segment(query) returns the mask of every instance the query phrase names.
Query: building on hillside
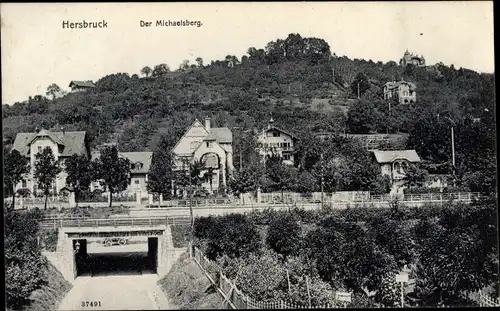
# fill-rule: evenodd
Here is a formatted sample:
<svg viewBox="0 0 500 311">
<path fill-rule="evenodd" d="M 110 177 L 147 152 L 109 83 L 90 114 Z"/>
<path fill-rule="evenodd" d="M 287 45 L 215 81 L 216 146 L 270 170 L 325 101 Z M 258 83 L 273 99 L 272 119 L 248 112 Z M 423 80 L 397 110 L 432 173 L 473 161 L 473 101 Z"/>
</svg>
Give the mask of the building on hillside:
<svg viewBox="0 0 500 311">
<path fill-rule="evenodd" d="M 283 160 L 283 164 L 294 165 L 295 160 L 294 156 L 295 152 L 295 145 L 299 140 L 296 136 L 284 130 L 278 128 L 273 125 L 274 121 L 271 117 L 267 128 L 262 130 L 260 134 L 257 137 L 257 151 L 264 160 L 274 155 L 280 156 Z"/>
<path fill-rule="evenodd" d="M 411 53 L 406 50 L 403 56 L 404 57 L 400 59 L 400 66 L 405 67 L 409 65 L 413 65 L 417 67 L 424 67 L 426 66 L 426 62 L 424 56 L 419 56 L 415 54 Z"/>
<path fill-rule="evenodd" d="M 229 178 L 234 170 L 233 163 L 233 149 L 232 145 L 233 139 L 231 130 L 226 127 L 211 127 L 210 117 L 206 117 L 204 126 L 200 121 L 196 119 L 173 148 L 172 153 L 174 161 L 174 171 L 180 172 L 185 171 L 187 175 L 191 163 L 192 164 L 196 161 L 201 162 L 203 166 L 200 175 L 204 180 L 201 185 L 206 192 L 213 194 L 217 194 L 221 188 L 226 188 Z"/>
<path fill-rule="evenodd" d="M 383 89 L 383 95 L 385 100 L 393 99 L 398 100 L 400 104 L 412 104 L 416 102 L 416 87 L 414 83 L 401 80 L 402 81 L 394 81 L 385 83 Z"/>
<path fill-rule="evenodd" d="M 76 81 L 74 80 L 70 82 L 69 87 L 71 88 L 71 92 L 79 92 L 88 90 L 96 87 L 94 83 L 93 82 L 89 80 L 85 81 Z"/>
<path fill-rule="evenodd" d="M 51 148 L 56 160 L 59 160 L 64 168 L 64 164 L 65 160 L 74 154 L 90 156 L 90 152 L 87 135 L 85 131 L 73 132 L 66 132 L 62 127 L 60 132 L 54 132 L 43 129 L 38 132 L 32 133 L 17 133 L 12 149 L 20 152 L 20 154 L 30 159 L 30 164 L 31 170 L 26 179 L 21 181 L 16 187 L 16 189 L 29 189 L 32 195 L 41 195 L 41 190 L 37 188 L 37 183 L 33 176 L 34 172 L 35 155 L 47 147 Z M 51 193 L 58 194 L 66 185 L 66 181 L 67 173 L 63 170 L 54 181 Z"/>
<path fill-rule="evenodd" d="M 415 150 L 395 150 L 387 151 L 375 150 L 371 150 L 373 154 L 374 159 L 379 165 L 381 170 L 381 174 L 384 175 L 389 176 L 392 182 L 400 180 L 404 178 L 406 173 L 405 173 L 409 165 L 413 163 L 418 163 L 422 161 Z"/>
<path fill-rule="evenodd" d="M 131 164 L 131 180 L 129 185 L 126 190 L 121 193 L 132 196 L 136 196 L 137 195 L 141 198 L 148 198 L 148 193 L 147 186 L 149 170 L 151 166 L 153 153 L 151 152 L 119 152 L 117 156 L 125 158 L 129 160 Z M 94 181 L 91 185 L 91 191 L 98 189 L 103 189 L 99 181 Z M 91 154 L 92 160 L 94 160 L 100 156 L 100 151 L 93 151 Z"/>
</svg>

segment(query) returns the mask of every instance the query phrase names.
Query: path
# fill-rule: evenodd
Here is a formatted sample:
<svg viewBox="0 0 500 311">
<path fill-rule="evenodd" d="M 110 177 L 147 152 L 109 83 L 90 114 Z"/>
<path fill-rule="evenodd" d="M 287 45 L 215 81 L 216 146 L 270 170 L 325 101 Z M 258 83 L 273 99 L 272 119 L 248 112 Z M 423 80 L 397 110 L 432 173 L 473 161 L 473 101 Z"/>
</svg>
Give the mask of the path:
<svg viewBox="0 0 500 311">
<path fill-rule="evenodd" d="M 171 308 L 166 297 L 157 284 L 159 279 L 157 274 L 145 270 L 139 271 L 131 269 L 126 271 L 116 272 L 118 271 L 106 272 L 102 271 L 91 276 L 90 275 L 80 276 L 73 281 L 73 287 L 59 305 L 59 310 L 163 310 Z M 176 249 L 175 261 L 184 250 L 182 249 Z M 87 302 L 90 304 L 96 302 L 98 306 L 86 306 Z"/>
</svg>

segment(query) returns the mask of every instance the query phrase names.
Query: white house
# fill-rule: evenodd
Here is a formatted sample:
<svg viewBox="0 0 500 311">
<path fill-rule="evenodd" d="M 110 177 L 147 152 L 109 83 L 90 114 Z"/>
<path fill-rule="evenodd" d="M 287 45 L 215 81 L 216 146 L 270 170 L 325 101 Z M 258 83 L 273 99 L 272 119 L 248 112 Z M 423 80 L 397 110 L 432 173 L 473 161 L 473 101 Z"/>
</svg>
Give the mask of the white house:
<svg viewBox="0 0 500 311">
<path fill-rule="evenodd" d="M 56 160 L 60 160 L 63 168 L 65 160 L 74 154 L 90 156 L 86 132 L 82 131 L 76 132 L 67 132 L 61 129 L 61 132 L 54 132 L 42 129 L 37 133 L 17 133 L 12 149 L 20 152 L 20 154 L 30 159 L 31 170 L 26 179 L 22 180 L 16 187 L 16 189 L 29 189 L 32 195 L 42 192 L 37 187 L 36 181 L 33 177 L 35 160 L 35 155 L 47 147 L 51 148 Z M 66 186 L 66 180 L 67 174 L 64 170 L 58 175 L 53 184 L 52 194 L 57 194 L 60 190 Z"/>
<path fill-rule="evenodd" d="M 386 151 L 376 150 L 372 150 L 374 157 L 375 161 L 379 164 L 382 175 L 390 176 L 392 182 L 400 180 L 405 177 L 405 172 L 408 167 L 410 163 L 417 163 L 421 161 L 420 157 L 418 155 L 415 150 L 396 150 Z"/>
<path fill-rule="evenodd" d="M 234 170 L 233 163 L 232 132 L 228 127 L 211 127 L 210 118 L 206 117 L 204 126 L 197 118 L 177 143 L 172 150 L 174 161 L 174 171 L 188 171 L 190 163 L 194 163 L 194 161 L 200 161 L 204 166 L 200 174 L 200 177 L 206 176 L 201 186 L 209 193 L 217 193 L 221 186 L 226 187 L 227 181 Z"/>
<path fill-rule="evenodd" d="M 284 130 L 278 128 L 272 125 L 274 121 L 272 117 L 269 123 L 267 129 L 263 129 L 261 133 L 257 137 L 257 150 L 262 158 L 265 160 L 268 157 L 275 155 L 282 157 L 284 164 L 293 165 L 295 160 L 294 157 L 295 149 L 295 145 L 298 140 L 298 138 L 292 134 Z"/>
<path fill-rule="evenodd" d="M 383 88 L 384 100 L 388 100 L 393 98 L 399 101 L 400 104 L 412 104 L 416 102 L 416 87 L 414 83 L 408 82 L 402 80 L 400 81 L 394 81 L 385 83 Z"/>
<path fill-rule="evenodd" d="M 128 195 L 133 196 L 139 195 L 142 198 L 148 198 L 148 193 L 147 186 L 149 170 L 151 165 L 153 153 L 151 152 L 119 152 L 117 156 L 125 158 L 129 160 L 131 164 L 131 180 L 129 185 L 126 190 L 121 193 Z M 100 185 L 99 181 L 94 181 L 91 185 L 91 191 L 94 191 L 96 189 L 103 189 Z M 100 156 L 100 152 L 95 151 L 91 155 L 93 161 Z"/>
</svg>

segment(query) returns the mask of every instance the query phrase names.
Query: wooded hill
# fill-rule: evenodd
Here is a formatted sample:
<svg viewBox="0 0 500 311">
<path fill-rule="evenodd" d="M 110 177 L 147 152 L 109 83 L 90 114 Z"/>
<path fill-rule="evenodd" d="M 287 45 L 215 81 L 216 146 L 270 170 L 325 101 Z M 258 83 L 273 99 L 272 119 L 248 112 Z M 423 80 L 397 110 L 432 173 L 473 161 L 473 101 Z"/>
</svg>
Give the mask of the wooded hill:
<svg viewBox="0 0 500 311">
<path fill-rule="evenodd" d="M 121 151 L 154 150 L 163 136 L 178 138 L 195 119 L 211 116 L 215 126 L 227 126 L 233 129 L 236 141 L 244 130 L 264 127 L 272 115 L 276 125 L 303 137 L 318 131 L 361 133 L 409 133 L 409 148 L 415 148 L 424 158 L 440 163 L 450 161 L 448 117 L 457 125 L 456 135 L 476 118 L 481 118 L 480 133 L 494 133 L 494 75 L 478 73 L 468 69 L 445 65 L 441 63 L 422 68 L 410 66 L 403 68 L 394 61 L 386 63 L 338 56 L 334 53 L 335 42 L 328 43 L 318 38 L 304 38 L 297 34 L 291 34 L 286 38 L 270 42 L 263 48 L 251 48 L 240 58 L 229 54 L 225 59 L 205 64 L 201 58 L 196 59 L 197 65 L 184 61 L 175 72 L 169 70 L 166 63 L 141 70 L 141 77 L 137 74 L 120 73 L 110 74 L 96 81 L 96 88 L 83 93 L 72 93 L 55 99 L 39 96 L 21 103 L 3 106 L 4 143 L 12 142 L 17 132 L 32 132 L 37 128 L 89 131 L 94 145 L 112 141 L 118 142 Z M 393 101 L 390 113 L 388 103 L 382 99 L 382 84 L 401 79 L 415 83 L 417 87 L 417 103 L 413 105 L 399 105 Z M 481 137 L 470 149 L 494 148 L 494 137 Z M 358 84 L 361 98 L 357 99 Z M 470 137 L 465 137 L 466 143 L 470 143 Z"/>
</svg>

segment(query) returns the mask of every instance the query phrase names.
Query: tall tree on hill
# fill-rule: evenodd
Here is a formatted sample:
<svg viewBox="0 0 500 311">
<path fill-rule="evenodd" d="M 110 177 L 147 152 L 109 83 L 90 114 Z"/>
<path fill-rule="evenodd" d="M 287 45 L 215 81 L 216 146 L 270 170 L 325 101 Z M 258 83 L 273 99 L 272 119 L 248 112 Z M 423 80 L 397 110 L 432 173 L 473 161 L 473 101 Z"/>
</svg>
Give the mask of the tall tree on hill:
<svg viewBox="0 0 500 311">
<path fill-rule="evenodd" d="M 48 96 L 52 96 L 52 100 L 55 100 L 56 96 L 61 92 L 61 88 L 56 84 L 54 83 L 47 87 L 46 95 Z"/>
<path fill-rule="evenodd" d="M 196 61 L 199 68 L 202 68 L 203 66 L 203 59 L 200 57 L 198 57 L 194 60 Z"/>
<path fill-rule="evenodd" d="M 374 130 L 375 130 L 378 119 L 378 114 L 376 110 L 372 104 L 364 101 L 359 101 L 351 106 L 347 114 L 347 127 L 349 128 L 349 132 L 353 134 L 365 134 L 369 133 Z"/>
<path fill-rule="evenodd" d="M 67 174 L 66 180 L 66 184 L 71 187 L 75 195 L 75 202 L 77 207 L 82 192 L 89 190 L 91 182 L 93 181 L 93 173 L 92 162 L 87 156 L 74 154 L 70 158 L 65 161 L 65 170 Z"/>
<path fill-rule="evenodd" d="M 370 84 L 366 75 L 362 73 L 358 73 L 351 84 L 351 88 L 352 94 L 360 98 L 370 87 Z"/>
<path fill-rule="evenodd" d="M 141 74 L 145 75 L 147 77 L 151 74 L 152 70 L 149 66 L 146 66 L 141 69 Z"/>
<path fill-rule="evenodd" d="M 109 207 L 112 207 L 112 201 L 113 193 L 117 193 L 125 190 L 130 183 L 131 178 L 130 174 L 131 164 L 129 160 L 119 156 L 116 146 L 104 148 L 99 157 L 95 160 L 94 165 L 96 173 L 96 179 L 99 179 L 102 186 L 106 188 L 109 192 L 110 198 Z"/>
<path fill-rule="evenodd" d="M 54 155 L 50 147 L 46 147 L 41 152 L 36 154 L 35 157 L 34 177 L 37 181 L 37 186 L 43 190 L 45 197 L 44 210 L 47 206 L 48 195 L 50 194 L 50 190 L 57 176 L 62 170 L 59 161 L 55 159 Z"/>
<path fill-rule="evenodd" d="M 170 71 L 170 69 L 167 64 L 163 63 L 155 66 L 152 72 L 152 76 L 155 77 L 161 76 L 164 75 Z"/>
<path fill-rule="evenodd" d="M 15 203 L 15 197 L 16 193 L 15 188 L 16 186 L 30 170 L 29 160 L 21 155 L 18 150 L 13 150 L 10 152 L 4 153 L 4 182 L 9 189 L 12 190 L 12 209 L 14 209 Z"/>
</svg>

